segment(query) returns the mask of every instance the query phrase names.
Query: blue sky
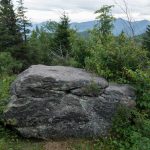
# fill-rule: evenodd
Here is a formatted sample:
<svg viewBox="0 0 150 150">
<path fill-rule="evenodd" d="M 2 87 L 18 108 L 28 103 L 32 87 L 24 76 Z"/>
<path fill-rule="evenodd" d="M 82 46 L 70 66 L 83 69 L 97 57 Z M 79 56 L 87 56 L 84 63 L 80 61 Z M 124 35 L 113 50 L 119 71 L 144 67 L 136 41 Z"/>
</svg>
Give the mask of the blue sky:
<svg viewBox="0 0 150 150">
<path fill-rule="evenodd" d="M 143 20 L 145 19 L 150 20 L 150 0 L 24 0 L 25 5 L 28 9 L 27 15 L 29 19 L 33 22 L 42 22 L 48 20 L 53 20 L 58 21 L 63 11 L 66 11 L 68 15 L 71 20 L 71 22 L 81 22 L 85 21 L 94 20 L 96 16 L 95 17 L 94 11 L 95 11 L 103 5 L 115 5 L 115 6 L 112 11 L 113 15 L 118 18 L 122 18 L 127 19 L 126 15 L 123 10 L 125 10 L 125 6 L 123 1 L 126 1 L 128 7 L 128 11 L 132 20 Z M 15 6 L 16 8 L 16 0 L 13 0 Z"/>
</svg>

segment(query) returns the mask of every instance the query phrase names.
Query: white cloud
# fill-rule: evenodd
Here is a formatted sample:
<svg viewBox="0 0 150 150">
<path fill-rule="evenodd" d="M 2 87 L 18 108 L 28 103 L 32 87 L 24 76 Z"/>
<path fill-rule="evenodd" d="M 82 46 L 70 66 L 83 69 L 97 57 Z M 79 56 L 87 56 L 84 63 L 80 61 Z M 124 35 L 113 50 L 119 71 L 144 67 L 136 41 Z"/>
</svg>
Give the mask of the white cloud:
<svg viewBox="0 0 150 150">
<path fill-rule="evenodd" d="M 63 11 L 67 12 L 72 22 L 79 22 L 91 20 L 94 20 L 95 16 L 94 11 L 101 7 L 103 5 L 115 5 L 115 6 L 112 11 L 115 17 L 121 17 L 125 19 L 126 19 L 126 16 L 121 9 L 120 6 L 124 8 L 124 5 L 123 0 L 24 0 L 25 5 L 28 9 L 28 11 L 27 16 L 34 22 L 40 22 L 48 20 L 54 20 L 58 21 L 60 16 Z M 129 10 L 129 11 L 131 15 L 134 20 L 139 20 L 146 19 L 150 20 L 150 0 L 126 0 Z M 16 7 L 16 0 L 13 0 L 13 1 Z M 117 6 L 116 4 L 115 2 L 117 2 Z"/>
</svg>

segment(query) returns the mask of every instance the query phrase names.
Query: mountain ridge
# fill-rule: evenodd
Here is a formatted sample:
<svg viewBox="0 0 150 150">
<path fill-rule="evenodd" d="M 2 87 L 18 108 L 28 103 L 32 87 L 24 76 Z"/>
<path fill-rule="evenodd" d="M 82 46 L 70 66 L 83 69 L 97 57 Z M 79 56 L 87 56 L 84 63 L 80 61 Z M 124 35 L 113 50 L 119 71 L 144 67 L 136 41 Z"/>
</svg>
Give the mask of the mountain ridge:
<svg viewBox="0 0 150 150">
<path fill-rule="evenodd" d="M 150 21 L 149 20 L 145 20 L 129 22 L 128 21 L 121 18 L 119 18 L 115 20 L 113 24 L 114 24 L 114 29 L 112 30 L 113 34 L 117 36 L 118 35 L 123 31 L 128 35 L 131 36 L 133 34 L 132 31 L 131 27 L 129 26 L 131 25 L 134 31 L 134 35 L 140 35 L 144 33 L 145 33 L 147 26 L 150 25 Z M 74 22 L 70 23 L 70 27 L 77 30 L 77 32 L 85 32 L 85 31 L 93 29 L 97 22 L 97 20 L 94 20 L 90 21 L 81 22 L 77 23 L 79 22 Z M 47 22 L 43 22 L 41 23 L 35 24 L 33 23 L 32 31 L 36 26 L 40 27 L 46 23 Z"/>
</svg>

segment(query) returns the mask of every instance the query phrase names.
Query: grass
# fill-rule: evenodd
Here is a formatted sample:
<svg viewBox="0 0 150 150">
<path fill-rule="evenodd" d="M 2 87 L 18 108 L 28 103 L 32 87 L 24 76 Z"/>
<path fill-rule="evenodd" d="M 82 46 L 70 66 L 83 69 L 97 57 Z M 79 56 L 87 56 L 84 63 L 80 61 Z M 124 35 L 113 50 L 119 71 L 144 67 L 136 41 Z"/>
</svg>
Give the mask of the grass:
<svg viewBox="0 0 150 150">
<path fill-rule="evenodd" d="M 15 133 L 11 133 L 7 131 L 3 130 L 3 132 L 0 132 L 4 135 L 1 137 L 0 138 L 0 150 L 44 150 L 43 145 L 43 143 L 41 142 L 36 142 L 28 140 L 22 139 L 22 138 L 17 136 Z M 1 129 L 3 129 L 2 126 Z"/>
<path fill-rule="evenodd" d="M 74 147 L 73 150 L 116 150 L 113 144 L 111 139 L 108 138 L 108 139 L 91 140 L 81 140 L 77 143 L 72 145 Z"/>
</svg>

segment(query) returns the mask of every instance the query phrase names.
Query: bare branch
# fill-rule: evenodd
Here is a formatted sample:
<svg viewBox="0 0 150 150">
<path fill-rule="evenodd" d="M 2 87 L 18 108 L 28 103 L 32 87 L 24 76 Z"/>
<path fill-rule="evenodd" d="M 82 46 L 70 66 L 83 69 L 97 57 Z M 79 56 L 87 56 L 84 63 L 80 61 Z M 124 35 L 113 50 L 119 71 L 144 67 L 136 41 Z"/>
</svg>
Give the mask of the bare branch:
<svg viewBox="0 0 150 150">
<path fill-rule="evenodd" d="M 118 5 L 123 12 L 123 14 L 124 12 L 127 18 L 128 24 L 125 22 L 126 25 L 130 28 L 132 35 L 133 38 L 135 35 L 135 33 L 133 25 L 132 26 L 133 19 L 130 13 L 128 5 L 126 1 L 127 0 L 122 0 L 124 5 L 124 6 L 123 8 L 121 4 L 120 4 L 115 0 L 114 1 L 116 5 Z"/>
</svg>

